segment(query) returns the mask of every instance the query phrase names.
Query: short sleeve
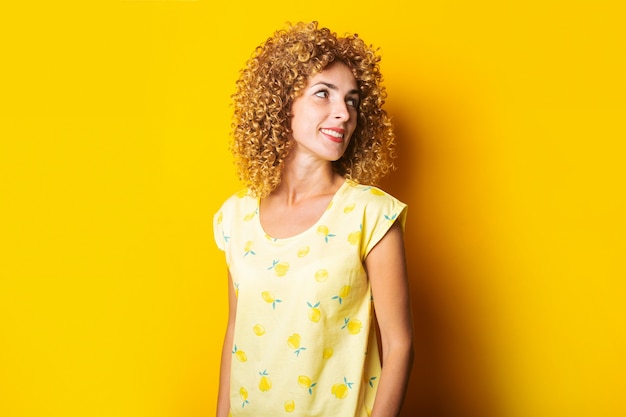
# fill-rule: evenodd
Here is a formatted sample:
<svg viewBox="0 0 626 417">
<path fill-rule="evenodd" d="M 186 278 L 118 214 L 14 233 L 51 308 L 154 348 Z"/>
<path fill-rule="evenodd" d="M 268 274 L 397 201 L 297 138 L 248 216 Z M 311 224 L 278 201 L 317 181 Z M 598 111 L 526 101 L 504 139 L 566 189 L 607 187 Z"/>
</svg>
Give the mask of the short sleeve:
<svg viewBox="0 0 626 417">
<path fill-rule="evenodd" d="M 223 214 L 221 209 L 213 216 L 213 227 L 214 237 L 216 244 L 220 250 L 224 251 L 225 249 L 224 241 L 223 236 L 224 235 L 223 228 Z"/>
<path fill-rule="evenodd" d="M 220 208 L 214 215 L 213 220 L 213 224 L 214 238 L 217 246 L 221 251 L 226 251 L 226 247 L 230 238 L 230 227 L 232 216 L 233 204 L 232 197 L 231 199 L 226 200 Z"/>
<path fill-rule="evenodd" d="M 395 222 L 399 222 L 404 231 L 406 221 L 407 205 L 392 196 L 377 189 L 373 189 L 377 191 L 371 195 L 365 209 L 363 223 L 363 230 L 364 238 L 361 257 L 364 259 L 371 250 L 384 236 Z"/>
</svg>

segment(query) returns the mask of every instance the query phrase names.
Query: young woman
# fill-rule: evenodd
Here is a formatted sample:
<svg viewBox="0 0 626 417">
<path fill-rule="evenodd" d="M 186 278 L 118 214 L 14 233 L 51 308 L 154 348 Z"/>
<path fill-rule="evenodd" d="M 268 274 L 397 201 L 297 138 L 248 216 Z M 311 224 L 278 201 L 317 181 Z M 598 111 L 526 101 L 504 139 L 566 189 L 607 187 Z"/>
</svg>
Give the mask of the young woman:
<svg viewBox="0 0 626 417">
<path fill-rule="evenodd" d="M 279 31 L 257 48 L 241 73 L 234 96 L 233 140 L 231 146 L 245 189 L 229 198 L 214 217 L 215 242 L 225 252 L 229 275 L 229 315 L 222 356 L 217 416 L 273 417 L 278 415 L 340 417 L 378 417 L 397 416 L 405 393 L 412 360 L 412 331 L 403 239 L 406 205 L 372 185 L 392 168 L 394 135 L 390 121 L 382 106 L 386 97 L 378 65 L 380 57 L 356 35 L 341 37 L 314 22 L 297 24 Z"/>
</svg>

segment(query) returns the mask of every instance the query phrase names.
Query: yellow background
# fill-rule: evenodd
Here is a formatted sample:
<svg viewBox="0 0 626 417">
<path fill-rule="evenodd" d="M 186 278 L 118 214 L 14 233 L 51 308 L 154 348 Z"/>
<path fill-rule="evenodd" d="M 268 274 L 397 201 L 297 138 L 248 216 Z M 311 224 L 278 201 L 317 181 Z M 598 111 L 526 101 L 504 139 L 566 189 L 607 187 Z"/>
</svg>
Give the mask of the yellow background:
<svg viewBox="0 0 626 417">
<path fill-rule="evenodd" d="M 211 217 L 223 199 L 239 188 L 227 149 L 230 118 L 229 99 L 239 70 L 255 46 L 288 21 L 314 19 L 340 33 L 355 32 L 381 49 L 389 110 L 399 131 L 399 169 L 382 185 L 410 205 L 406 237 L 415 321 L 416 361 L 403 416 L 458 417 L 619 417 L 626 415 L 625 213 L 624 182 L 625 99 L 624 14 L 619 1 L 450 1 L 406 2 L 184 1 L 38 2 L 14 0 L 1 5 L 0 227 L 0 416 L 181 417 L 214 414 L 219 352 L 226 315 L 225 266 L 212 238 Z"/>
</svg>

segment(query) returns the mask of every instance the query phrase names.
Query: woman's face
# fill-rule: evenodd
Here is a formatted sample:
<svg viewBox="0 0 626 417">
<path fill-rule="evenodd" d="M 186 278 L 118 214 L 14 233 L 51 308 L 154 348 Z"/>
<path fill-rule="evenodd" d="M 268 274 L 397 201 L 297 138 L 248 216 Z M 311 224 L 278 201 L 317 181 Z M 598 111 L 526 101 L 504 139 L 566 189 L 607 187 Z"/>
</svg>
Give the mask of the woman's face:
<svg viewBox="0 0 626 417">
<path fill-rule="evenodd" d="M 357 124 L 357 114 L 359 102 L 359 96 L 357 83 L 349 68 L 343 63 L 334 63 L 321 72 L 310 77 L 302 94 L 294 100 L 291 110 L 291 116 L 292 139 L 295 143 L 290 154 L 303 155 L 328 161 L 338 160 L 344 153 Z"/>
</svg>

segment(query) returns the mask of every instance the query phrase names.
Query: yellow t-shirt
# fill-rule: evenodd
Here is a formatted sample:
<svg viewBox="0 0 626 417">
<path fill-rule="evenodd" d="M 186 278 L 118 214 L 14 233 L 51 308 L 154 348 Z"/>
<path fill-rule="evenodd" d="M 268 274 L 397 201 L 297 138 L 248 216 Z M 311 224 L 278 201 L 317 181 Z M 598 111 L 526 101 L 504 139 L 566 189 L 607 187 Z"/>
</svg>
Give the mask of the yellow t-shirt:
<svg viewBox="0 0 626 417">
<path fill-rule="evenodd" d="M 377 188 L 346 181 L 335 194 L 326 210 L 314 226 L 295 236 L 277 240 L 264 232 L 259 221 L 259 200 L 248 195 L 245 190 L 228 199 L 214 217 L 214 232 L 218 247 L 224 251 L 237 296 L 237 308 L 230 381 L 230 400 L 232 417 L 271 417 L 283 415 L 314 417 L 359 417 L 369 415 L 374 401 L 381 369 L 373 317 L 372 294 L 363 263 L 368 253 L 385 234 L 396 220 L 405 223 L 406 205 Z"/>
</svg>

